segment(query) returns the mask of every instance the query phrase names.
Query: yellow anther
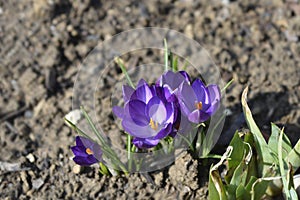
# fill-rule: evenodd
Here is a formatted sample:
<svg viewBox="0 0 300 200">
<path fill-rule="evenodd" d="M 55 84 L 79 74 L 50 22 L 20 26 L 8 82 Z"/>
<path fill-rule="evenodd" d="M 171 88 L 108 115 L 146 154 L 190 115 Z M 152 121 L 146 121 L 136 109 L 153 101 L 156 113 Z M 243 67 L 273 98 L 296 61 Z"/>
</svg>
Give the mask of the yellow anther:
<svg viewBox="0 0 300 200">
<path fill-rule="evenodd" d="M 203 104 L 202 106 L 202 102 L 196 102 L 195 105 L 196 109 L 201 110 L 202 110 Z"/>
<path fill-rule="evenodd" d="M 94 153 L 90 148 L 86 148 L 86 152 L 88 155 L 92 155 Z"/>
<path fill-rule="evenodd" d="M 149 126 L 150 124 L 150 126 L 153 130 L 157 130 L 158 128 L 158 123 L 153 121 L 152 117 L 150 120 Z"/>
</svg>

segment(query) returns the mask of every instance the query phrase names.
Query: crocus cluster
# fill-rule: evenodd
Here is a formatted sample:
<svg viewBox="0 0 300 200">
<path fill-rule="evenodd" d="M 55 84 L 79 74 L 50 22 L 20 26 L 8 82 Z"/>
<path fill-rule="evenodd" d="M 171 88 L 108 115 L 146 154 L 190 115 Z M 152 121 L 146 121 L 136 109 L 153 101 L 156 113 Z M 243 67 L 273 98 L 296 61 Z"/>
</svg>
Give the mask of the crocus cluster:
<svg viewBox="0 0 300 200">
<path fill-rule="evenodd" d="M 214 84 L 206 86 L 200 79 L 191 80 L 190 76 L 184 71 L 175 72 L 171 71 L 167 71 L 157 80 L 155 84 L 150 85 L 142 79 L 139 82 L 135 89 L 126 85 L 123 86 L 123 91 L 124 107 L 114 106 L 113 109 L 113 113 L 122 120 L 122 125 L 125 131 L 133 137 L 133 144 L 139 148 L 151 148 L 155 146 L 164 138 L 168 136 L 174 137 L 180 129 L 182 133 L 189 130 L 182 127 L 191 127 L 195 124 L 201 123 L 209 119 L 216 111 L 219 107 L 220 103 L 221 94 L 218 86 Z"/>
</svg>

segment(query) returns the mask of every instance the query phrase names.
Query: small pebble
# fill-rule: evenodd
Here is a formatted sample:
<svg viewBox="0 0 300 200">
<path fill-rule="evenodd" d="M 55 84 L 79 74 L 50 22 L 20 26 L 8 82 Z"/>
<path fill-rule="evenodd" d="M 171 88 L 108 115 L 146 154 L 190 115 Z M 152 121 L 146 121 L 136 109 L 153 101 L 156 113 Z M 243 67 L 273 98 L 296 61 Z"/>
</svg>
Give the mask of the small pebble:
<svg viewBox="0 0 300 200">
<path fill-rule="evenodd" d="M 26 157 L 29 161 L 30 162 L 32 163 L 35 162 L 35 158 L 33 154 L 31 153 L 29 153 Z"/>
<path fill-rule="evenodd" d="M 74 175 L 75 174 L 79 174 L 82 170 L 83 168 L 79 165 L 74 165 L 73 170 Z"/>
<path fill-rule="evenodd" d="M 41 178 L 37 178 L 39 179 L 32 180 L 32 187 L 37 190 L 44 184 L 44 180 Z"/>
</svg>

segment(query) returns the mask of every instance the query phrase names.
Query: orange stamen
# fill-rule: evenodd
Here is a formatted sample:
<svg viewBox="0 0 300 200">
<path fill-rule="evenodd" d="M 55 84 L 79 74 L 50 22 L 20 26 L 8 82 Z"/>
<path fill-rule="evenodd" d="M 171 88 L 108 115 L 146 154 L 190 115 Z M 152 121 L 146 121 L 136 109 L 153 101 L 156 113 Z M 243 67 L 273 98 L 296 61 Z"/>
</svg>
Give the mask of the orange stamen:
<svg viewBox="0 0 300 200">
<path fill-rule="evenodd" d="M 93 153 L 93 152 L 90 148 L 86 148 L 86 152 L 88 155 L 92 155 Z"/>
<path fill-rule="evenodd" d="M 153 130 L 157 130 L 158 128 L 158 123 L 153 121 L 152 117 L 150 120 L 149 126 L 150 124 L 150 126 Z"/>
<path fill-rule="evenodd" d="M 195 106 L 198 110 L 202 110 L 203 104 L 202 106 L 202 102 L 197 102 L 196 101 Z"/>
</svg>

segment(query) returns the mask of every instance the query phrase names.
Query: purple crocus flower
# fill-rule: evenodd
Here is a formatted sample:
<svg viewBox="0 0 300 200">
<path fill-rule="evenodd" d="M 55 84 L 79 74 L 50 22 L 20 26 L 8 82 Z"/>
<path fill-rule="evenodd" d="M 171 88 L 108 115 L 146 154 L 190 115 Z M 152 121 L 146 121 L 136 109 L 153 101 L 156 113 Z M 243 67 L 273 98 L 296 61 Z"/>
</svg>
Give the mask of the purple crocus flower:
<svg viewBox="0 0 300 200">
<path fill-rule="evenodd" d="M 175 120 L 177 115 L 177 111 L 174 105 L 175 95 L 172 95 L 167 87 L 149 86 L 144 80 L 140 80 L 135 90 L 128 86 L 123 86 L 123 96 L 125 103 L 124 108 L 116 106 L 112 108 L 115 115 L 122 119 L 122 125 L 125 131 L 129 134 L 133 136 L 133 144 L 139 148 L 150 148 L 156 146 L 160 140 L 172 133 L 173 129 L 173 124 Z"/>
<path fill-rule="evenodd" d="M 220 90 L 218 86 L 214 84 L 206 86 L 200 79 L 196 79 L 191 85 L 186 82 L 182 82 L 179 88 L 177 95 L 181 109 L 181 111 L 186 117 L 187 115 L 188 120 L 194 123 L 200 123 L 205 121 L 209 119 L 209 117 L 213 115 L 220 106 L 220 101 L 221 95 Z"/>
<path fill-rule="evenodd" d="M 180 106 L 178 100 L 178 90 L 180 85 L 184 82 L 188 84 L 192 83 L 191 82 L 191 79 L 187 72 L 183 71 L 174 72 L 172 71 L 167 71 L 156 81 L 156 85 L 163 87 L 167 87 L 176 98 L 175 102 L 175 106 L 177 110 L 177 116 L 176 121 L 174 124 L 174 129 L 175 127 L 174 134 L 171 136 L 175 136 L 177 132 L 182 134 L 186 134 L 190 132 L 192 129 L 192 125 L 189 121 L 185 115 L 181 115 L 182 110 L 181 112 Z"/>
<path fill-rule="evenodd" d="M 71 147 L 71 149 L 73 152 L 75 156 L 73 159 L 76 164 L 86 166 L 94 164 L 100 162 L 102 159 L 102 151 L 100 146 L 96 143 L 87 138 L 81 136 L 77 136 L 76 139 L 76 146 Z"/>
<path fill-rule="evenodd" d="M 183 71 L 179 71 L 175 73 L 176 72 L 171 71 L 167 71 L 157 80 L 156 85 L 163 87 L 163 86 L 168 87 L 169 87 L 172 92 L 176 92 L 179 87 L 183 81 L 188 83 L 192 82 L 189 80 L 191 80 L 187 72 Z"/>
</svg>

